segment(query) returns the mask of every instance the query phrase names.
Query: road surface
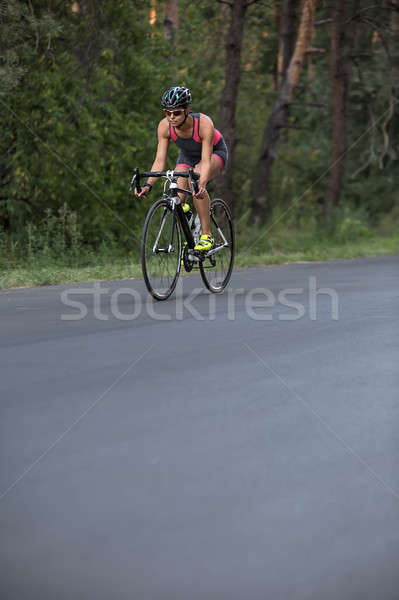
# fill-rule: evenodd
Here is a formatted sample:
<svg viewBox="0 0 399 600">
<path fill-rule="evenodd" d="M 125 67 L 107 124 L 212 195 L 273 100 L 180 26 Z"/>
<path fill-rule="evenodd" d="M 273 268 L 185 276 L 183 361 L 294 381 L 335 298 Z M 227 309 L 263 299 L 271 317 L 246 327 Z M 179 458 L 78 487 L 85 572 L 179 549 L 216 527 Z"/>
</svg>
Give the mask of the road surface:
<svg viewBox="0 0 399 600">
<path fill-rule="evenodd" d="M 0 293 L 1 336 L 0 341 L 0 597 L 4 600 L 110 600 L 355 600 L 399 599 L 399 363 L 398 256 L 235 270 L 228 292 L 215 297 L 204 290 L 198 275 L 189 276 L 171 299 L 160 304 L 150 300 L 141 281 L 109 282 L 4 291 Z"/>
</svg>

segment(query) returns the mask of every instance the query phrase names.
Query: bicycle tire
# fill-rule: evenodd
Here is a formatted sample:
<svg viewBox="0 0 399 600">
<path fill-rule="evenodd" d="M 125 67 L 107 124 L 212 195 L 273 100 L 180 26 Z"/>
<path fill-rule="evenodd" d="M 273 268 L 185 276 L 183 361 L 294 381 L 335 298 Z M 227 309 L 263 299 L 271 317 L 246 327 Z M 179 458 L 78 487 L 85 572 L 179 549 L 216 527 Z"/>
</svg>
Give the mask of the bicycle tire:
<svg viewBox="0 0 399 600">
<path fill-rule="evenodd" d="M 174 229 L 172 237 L 172 217 L 173 213 L 166 198 L 156 201 L 150 208 L 145 219 L 141 243 L 141 259 L 143 276 L 148 292 L 157 300 L 166 300 L 174 292 L 180 272 L 182 243 L 180 228 L 176 219 L 174 223 Z M 172 249 L 167 251 L 171 240 L 173 240 Z M 155 246 L 158 251 L 154 250 Z"/>
<path fill-rule="evenodd" d="M 213 293 L 221 293 L 225 288 L 230 280 L 234 262 L 235 246 L 235 237 L 233 221 L 229 208 L 225 201 L 219 198 L 216 198 L 211 201 L 210 213 L 211 211 L 211 232 L 214 238 L 216 247 L 225 244 L 220 232 L 221 231 L 228 244 L 228 246 L 215 253 L 210 257 L 199 263 L 200 272 L 203 282 L 207 289 Z"/>
</svg>

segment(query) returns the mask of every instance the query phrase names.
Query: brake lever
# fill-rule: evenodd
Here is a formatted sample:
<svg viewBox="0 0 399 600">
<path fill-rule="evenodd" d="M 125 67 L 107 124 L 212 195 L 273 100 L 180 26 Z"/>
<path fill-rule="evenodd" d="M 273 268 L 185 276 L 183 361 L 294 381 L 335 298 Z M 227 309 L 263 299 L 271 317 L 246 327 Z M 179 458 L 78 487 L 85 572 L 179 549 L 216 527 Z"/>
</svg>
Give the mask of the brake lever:
<svg viewBox="0 0 399 600">
<path fill-rule="evenodd" d="M 139 194 L 141 191 L 140 179 L 139 168 L 136 167 L 134 170 L 134 174 L 130 183 L 129 192 L 133 192 L 134 186 Z"/>
</svg>

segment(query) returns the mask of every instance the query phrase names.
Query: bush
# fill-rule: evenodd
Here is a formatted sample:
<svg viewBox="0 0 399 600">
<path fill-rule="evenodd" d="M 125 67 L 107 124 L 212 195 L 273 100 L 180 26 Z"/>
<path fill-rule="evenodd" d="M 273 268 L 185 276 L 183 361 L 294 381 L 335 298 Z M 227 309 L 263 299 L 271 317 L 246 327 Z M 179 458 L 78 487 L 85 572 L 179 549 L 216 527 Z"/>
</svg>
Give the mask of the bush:
<svg viewBox="0 0 399 600">
<path fill-rule="evenodd" d="M 365 210 L 361 208 L 355 208 L 349 205 L 347 205 L 337 208 L 333 217 L 331 232 L 332 237 L 341 243 L 352 242 L 364 238 L 372 237 L 372 232 L 370 229 L 369 218 Z"/>
</svg>

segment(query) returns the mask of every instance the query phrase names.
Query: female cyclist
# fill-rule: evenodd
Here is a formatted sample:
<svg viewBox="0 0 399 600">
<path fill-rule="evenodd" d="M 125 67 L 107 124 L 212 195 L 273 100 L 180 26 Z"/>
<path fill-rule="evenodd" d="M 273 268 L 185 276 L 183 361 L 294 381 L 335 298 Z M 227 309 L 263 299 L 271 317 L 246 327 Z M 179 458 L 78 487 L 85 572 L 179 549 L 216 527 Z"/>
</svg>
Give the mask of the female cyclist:
<svg viewBox="0 0 399 600">
<path fill-rule="evenodd" d="M 212 120 L 206 115 L 201 113 L 192 113 L 189 108 L 191 101 L 191 94 L 189 88 L 178 86 L 165 91 L 160 102 L 166 116 L 158 124 L 158 145 L 155 159 L 151 171 L 161 171 L 165 168 L 170 139 L 177 143 L 180 151 L 175 169 L 179 171 L 187 171 L 192 167 L 200 175 L 198 192 L 193 195 L 195 207 L 201 223 L 202 233 L 201 237 L 194 249 L 204 251 L 212 249 L 214 242 L 210 232 L 210 200 L 206 187 L 207 183 L 218 175 L 226 164 L 228 154 L 226 145 L 222 134 L 214 128 Z M 157 178 L 149 178 L 139 194 L 135 189 L 135 195 L 140 198 L 148 194 Z M 178 184 L 180 188 L 188 189 L 188 180 L 180 177 Z M 183 205 L 185 212 L 189 209 L 189 205 Z"/>
</svg>

